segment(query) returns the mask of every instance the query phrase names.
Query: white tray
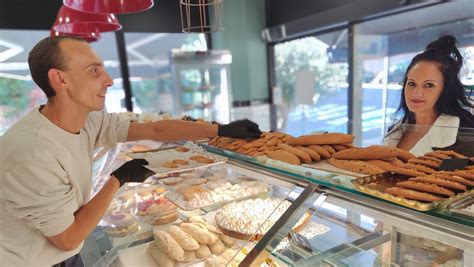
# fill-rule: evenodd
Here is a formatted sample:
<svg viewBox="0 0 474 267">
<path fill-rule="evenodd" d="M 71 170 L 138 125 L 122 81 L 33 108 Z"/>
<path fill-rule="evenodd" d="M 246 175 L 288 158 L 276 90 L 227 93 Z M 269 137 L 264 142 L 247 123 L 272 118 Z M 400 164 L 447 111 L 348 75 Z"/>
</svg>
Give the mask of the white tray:
<svg viewBox="0 0 474 267">
<path fill-rule="evenodd" d="M 184 146 L 190 150 L 187 152 L 181 152 L 177 151 L 173 148 L 157 151 L 148 152 L 144 153 L 135 153 L 130 156 L 133 158 L 144 158 L 150 163 L 144 167 L 156 173 L 156 175 L 161 175 L 173 173 L 180 172 L 188 171 L 200 168 L 206 168 L 210 166 L 217 165 L 226 162 L 227 158 L 222 156 L 209 153 L 199 146 L 193 143 L 188 142 Z M 178 165 L 178 168 L 168 168 L 161 166 L 166 162 L 170 162 L 175 159 L 182 159 L 188 161 L 188 165 Z M 191 160 L 190 161 L 190 157 L 200 155 L 213 160 L 213 163 L 202 163 Z"/>
</svg>

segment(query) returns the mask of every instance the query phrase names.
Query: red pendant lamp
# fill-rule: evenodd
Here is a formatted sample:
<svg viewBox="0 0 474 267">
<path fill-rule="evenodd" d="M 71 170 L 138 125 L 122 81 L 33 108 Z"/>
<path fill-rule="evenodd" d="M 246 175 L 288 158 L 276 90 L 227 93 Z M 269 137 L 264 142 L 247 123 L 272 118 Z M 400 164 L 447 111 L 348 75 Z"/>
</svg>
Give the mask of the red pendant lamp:
<svg viewBox="0 0 474 267">
<path fill-rule="evenodd" d="M 120 30 L 122 26 L 114 14 L 105 14 L 87 13 L 78 11 L 67 7 L 63 5 L 60 9 L 57 16 L 56 20 L 52 28 L 54 31 L 76 35 L 88 35 L 95 32 L 102 32 L 115 31 Z"/>
<path fill-rule="evenodd" d="M 99 32 L 93 32 L 89 34 L 75 34 L 58 32 L 53 29 L 51 29 L 50 34 L 51 37 L 58 36 L 74 36 L 79 37 L 83 39 L 89 43 L 92 42 L 98 41 L 100 38 L 101 37 Z"/>
<path fill-rule="evenodd" d="M 63 0 L 63 4 L 68 7 L 77 10 L 84 12 L 97 13 L 113 13 L 117 14 L 130 13 L 138 12 L 150 9 L 154 4 L 153 0 Z"/>
</svg>

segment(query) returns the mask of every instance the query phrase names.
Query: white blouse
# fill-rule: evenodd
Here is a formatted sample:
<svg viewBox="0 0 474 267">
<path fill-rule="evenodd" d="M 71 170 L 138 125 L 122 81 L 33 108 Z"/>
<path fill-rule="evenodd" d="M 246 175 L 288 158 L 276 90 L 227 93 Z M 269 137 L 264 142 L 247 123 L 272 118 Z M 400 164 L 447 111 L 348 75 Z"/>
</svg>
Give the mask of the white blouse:
<svg viewBox="0 0 474 267">
<path fill-rule="evenodd" d="M 432 126 L 427 126 L 409 125 L 412 126 L 416 129 L 416 127 L 431 127 L 428 131 L 415 145 L 410 151 L 412 153 L 417 156 L 425 155 L 423 154 L 433 151 L 433 147 L 441 148 L 453 145 L 456 142 L 460 121 L 459 117 L 449 115 L 441 114 L 437 119 Z M 384 138 L 384 144 L 387 145 L 396 147 L 403 136 L 403 129 L 408 127 L 406 125 L 402 125 L 402 121 L 399 121 L 390 132 L 388 132 Z"/>
</svg>

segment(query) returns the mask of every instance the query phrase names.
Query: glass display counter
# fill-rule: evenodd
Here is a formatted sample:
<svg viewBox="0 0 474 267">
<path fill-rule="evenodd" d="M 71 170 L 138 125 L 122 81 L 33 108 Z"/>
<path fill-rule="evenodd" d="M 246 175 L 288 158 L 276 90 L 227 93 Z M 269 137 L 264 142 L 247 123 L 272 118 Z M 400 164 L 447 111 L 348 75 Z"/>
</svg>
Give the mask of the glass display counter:
<svg viewBox="0 0 474 267">
<path fill-rule="evenodd" d="M 250 157 L 236 153 L 211 147 L 205 147 L 212 153 L 228 157 L 228 162 L 192 174 L 194 179 L 215 176 L 229 180 L 231 186 L 250 181 L 267 185 L 269 190 L 245 197 L 234 194 L 235 198 L 191 209 L 183 207 L 176 198 L 168 197 L 170 202 L 177 204 L 177 219 L 169 223 L 154 225 L 150 223 L 165 212 L 140 217 L 140 202 L 149 197 L 145 192 L 147 187 L 154 188 L 155 192 L 177 192 L 179 184 L 163 184 L 164 179 L 181 177 L 154 177 L 148 181 L 148 185 L 139 185 L 122 189 L 115 199 L 123 198 L 123 191 L 131 190 L 135 203 L 130 202 L 128 211 L 137 221 L 136 229 L 119 236 L 111 235 L 107 223 L 102 222 L 85 242 L 81 255 L 86 266 L 160 266 L 148 251 L 149 245 L 156 242 L 156 231 L 167 231 L 169 225 L 180 225 L 191 222 L 193 216 L 200 216 L 208 223 L 217 227 L 216 214 L 232 203 L 240 204 L 253 199 L 275 199 L 277 203 L 270 205 L 255 204 L 255 209 L 248 208 L 249 213 L 259 210 L 264 216 L 250 233 L 247 224 L 240 228 L 240 240 L 233 232 L 233 245 L 225 245 L 226 253 L 219 251 L 211 252 L 208 256 L 185 263 L 173 261 L 173 266 L 471 266 L 474 261 L 474 222 L 468 217 L 456 216 L 444 206 L 423 213 L 358 191 L 351 182 L 353 177 L 324 168 L 291 165 L 259 157 Z M 108 157 L 112 162 L 95 161 L 104 169 L 118 160 L 124 160 L 121 156 L 111 156 L 106 154 L 101 157 Z M 225 260 L 209 261 L 219 257 Z"/>
</svg>

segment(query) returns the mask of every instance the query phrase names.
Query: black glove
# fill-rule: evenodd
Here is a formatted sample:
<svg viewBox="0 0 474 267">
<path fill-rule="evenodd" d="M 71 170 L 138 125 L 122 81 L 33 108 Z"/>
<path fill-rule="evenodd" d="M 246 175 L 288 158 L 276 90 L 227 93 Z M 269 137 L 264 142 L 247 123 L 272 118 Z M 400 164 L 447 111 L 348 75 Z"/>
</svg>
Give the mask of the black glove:
<svg viewBox="0 0 474 267">
<path fill-rule="evenodd" d="M 218 125 L 218 136 L 228 137 L 235 138 L 259 138 L 262 132 L 259 129 L 257 124 L 247 119 L 235 121 L 225 125 Z"/>
<path fill-rule="evenodd" d="M 147 176 L 145 175 L 150 171 L 142 166 L 150 164 L 144 159 L 134 159 L 125 163 L 113 172 L 110 174 L 116 177 L 119 181 L 121 186 L 128 182 L 143 182 Z"/>
</svg>

